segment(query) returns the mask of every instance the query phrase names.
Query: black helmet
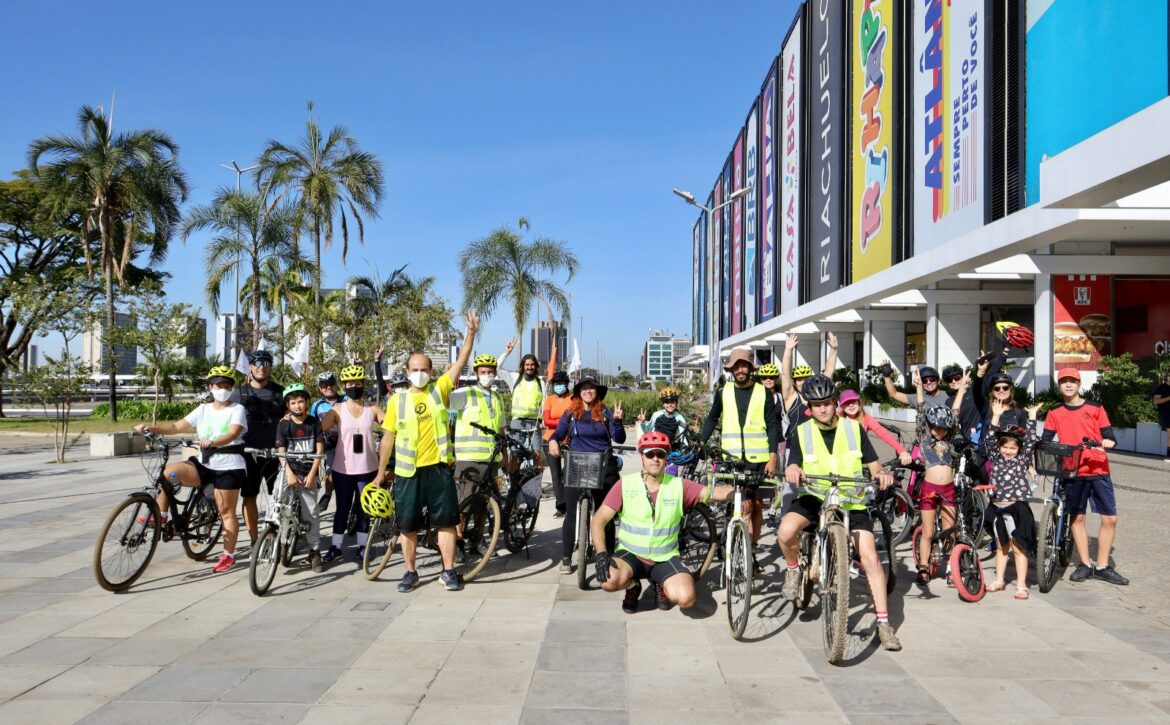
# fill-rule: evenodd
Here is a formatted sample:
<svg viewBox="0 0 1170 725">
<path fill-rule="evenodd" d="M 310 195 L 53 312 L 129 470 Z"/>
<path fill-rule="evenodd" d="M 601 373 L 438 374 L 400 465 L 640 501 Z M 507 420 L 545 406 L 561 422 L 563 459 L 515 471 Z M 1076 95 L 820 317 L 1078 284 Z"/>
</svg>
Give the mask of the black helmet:
<svg viewBox="0 0 1170 725">
<path fill-rule="evenodd" d="M 407 376 L 403 373 L 399 372 L 394 374 L 389 381 L 389 385 L 392 389 L 397 387 L 410 385 Z"/>
<path fill-rule="evenodd" d="M 330 371 L 325 371 L 327 372 L 320 373 L 317 378 L 317 385 L 320 387 L 331 385 L 336 386 L 337 382 L 337 379 L 334 373 Z"/>
<path fill-rule="evenodd" d="M 801 392 L 801 396 L 808 402 L 818 402 L 832 399 L 837 395 L 836 387 L 833 381 L 825 375 L 817 374 L 806 379 Z"/>
<path fill-rule="evenodd" d="M 1012 377 L 1005 373 L 998 373 L 990 377 L 989 385 L 993 386 L 997 384 L 1006 383 L 1010 385 L 1014 388 L 1015 387 L 1015 383 Z"/>
<path fill-rule="evenodd" d="M 1010 438 L 1015 439 L 1021 445 L 1027 433 L 1024 428 L 1013 425 L 1002 427 L 996 434 L 997 438 L 1001 443 L 1004 438 Z"/>
<path fill-rule="evenodd" d="M 926 410 L 925 415 L 927 421 L 930 426 L 937 428 L 952 429 L 955 425 L 955 420 L 953 412 L 951 408 L 946 406 L 932 406 Z"/>
<path fill-rule="evenodd" d="M 570 381 L 568 373 L 562 370 L 559 370 L 555 372 L 550 380 L 550 383 L 562 383 L 567 385 Z"/>
<path fill-rule="evenodd" d="M 922 381 L 928 378 L 932 378 L 936 380 L 940 379 L 939 373 L 935 368 L 928 366 L 921 366 L 918 371 L 919 377 Z"/>
<path fill-rule="evenodd" d="M 955 364 L 951 364 L 944 367 L 942 371 L 942 380 L 949 381 L 953 378 L 957 377 L 961 378 L 963 374 L 963 368 L 959 365 Z"/>
<path fill-rule="evenodd" d="M 273 356 L 268 350 L 257 350 L 249 353 L 248 360 L 250 365 L 256 365 L 263 364 L 272 365 L 273 361 Z"/>
</svg>

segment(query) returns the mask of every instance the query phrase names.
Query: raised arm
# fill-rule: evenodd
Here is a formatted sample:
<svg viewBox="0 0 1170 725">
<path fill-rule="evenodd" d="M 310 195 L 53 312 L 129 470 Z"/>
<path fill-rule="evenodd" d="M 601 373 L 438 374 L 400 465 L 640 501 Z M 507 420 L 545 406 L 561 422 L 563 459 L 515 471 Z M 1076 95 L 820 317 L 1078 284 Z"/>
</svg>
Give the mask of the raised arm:
<svg viewBox="0 0 1170 725">
<path fill-rule="evenodd" d="M 449 367 L 446 372 L 454 385 L 458 385 L 460 374 L 470 360 L 475 338 L 480 322 L 479 317 L 474 309 L 469 309 L 465 315 L 466 329 L 465 338 L 456 362 Z"/>
<path fill-rule="evenodd" d="M 908 406 L 910 405 L 909 399 L 907 395 L 896 388 L 893 381 L 892 367 L 889 375 L 883 375 L 883 379 L 888 396 L 893 400 L 903 405 Z M 887 360 L 883 362 L 883 367 L 891 363 Z"/>
<path fill-rule="evenodd" d="M 546 371 L 545 382 L 551 381 L 552 376 L 555 374 L 557 368 L 558 354 L 558 348 L 555 342 L 554 342 L 551 353 L 549 362 Z"/>
<path fill-rule="evenodd" d="M 968 369 L 963 374 L 960 384 L 960 389 L 956 392 L 952 406 L 952 410 L 956 417 L 959 415 L 963 399 L 971 383 L 972 378 L 971 373 Z M 919 388 L 921 388 L 921 383 L 919 380 Z"/>
<path fill-rule="evenodd" d="M 828 352 L 823 372 L 824 375 L 832 379 L 836 367 L 838 352 L 838 339 L 832 331 L 827 331 L 826 337 L 828 348 Z"/>
<path fill-rule="evenodd" d="M 781 372 L 781 389 L 782 399 L 787 403 L 795 393 L 795 389 L 792 379 L 792 366 L 793 354 L 798 342 L 798 336 L 794 333 L 790 333 L 786 336 L 784 353 L 782 357 Z"/>
<path fill-rule="evenodd" d="M 498 357 L 497 360 L 500 366 L 502 366 L 504 362 L 510 355 L 518 341 L 518 337 L 514 336 L 505 344 L 504 349 Z"/>
</svg>

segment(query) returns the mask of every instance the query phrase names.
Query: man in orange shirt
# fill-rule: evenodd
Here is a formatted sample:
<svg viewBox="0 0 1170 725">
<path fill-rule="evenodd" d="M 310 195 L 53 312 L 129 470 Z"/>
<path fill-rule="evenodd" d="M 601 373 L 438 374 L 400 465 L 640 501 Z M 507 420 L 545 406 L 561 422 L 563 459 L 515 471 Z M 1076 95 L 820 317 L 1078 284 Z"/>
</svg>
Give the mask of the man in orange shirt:
<svg viewBox="0 0 1170 725">
<path fill-rule="evenodd" d="M 549 466 L 555 502 L 555 519 L 565 516 L 565 506 L 562 476 L 563 470 L 562 458 L 548 456 L 548 441 L 557 427 L 559 419 L 567 409 L 571 398 L 569 386 L 570 379 L 565 371 L 557 371 L 550 378 L 550 387 L 543 401 L 543 410 L 544 438 L 543 447 L 545 460 Z"/>
</svg>

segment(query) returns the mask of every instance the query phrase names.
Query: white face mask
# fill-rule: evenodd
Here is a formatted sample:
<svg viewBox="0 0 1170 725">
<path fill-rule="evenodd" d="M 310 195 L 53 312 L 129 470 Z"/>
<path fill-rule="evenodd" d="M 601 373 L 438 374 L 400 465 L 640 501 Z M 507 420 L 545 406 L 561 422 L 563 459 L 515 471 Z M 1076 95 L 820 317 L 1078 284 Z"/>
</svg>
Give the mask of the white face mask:
<svg viewBox="0 0 1170 725">
<path fill-rule="evenodd" d="M 223 403 L 227 402 L 231 397 L 232 393 L 232 389 L 217 388 L 211 388 L 211 395 L 216 402 Z"/>
<path fill-rule="evenodd" d="M 497 376 L 493 374 L 484 374 L 478 376 L 478 382 L 482 387 L 486 388 L 490 387 L 495 380 Z"/>
<path fill-rule="evenodd" d="M 430 374 L 425 371 L 413 371 L 409 373 L 408 378 L 412 385 L 417 388 L 424 388 L 430 380 Z"/>
</svg>

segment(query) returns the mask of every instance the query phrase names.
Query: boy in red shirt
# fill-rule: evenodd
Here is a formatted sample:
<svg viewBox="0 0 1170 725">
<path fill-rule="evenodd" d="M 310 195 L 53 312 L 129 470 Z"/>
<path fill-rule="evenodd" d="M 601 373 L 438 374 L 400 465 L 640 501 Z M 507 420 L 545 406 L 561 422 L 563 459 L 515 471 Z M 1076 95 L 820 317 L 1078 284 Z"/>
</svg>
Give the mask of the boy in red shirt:
<svg viewBox="0 0 1170 725">
<path fill-rule="evenodd" d="M 1065 368 L 1058 371 L 1058 385 L 1065 403 L 1049 411 L 1045 419 L 1044 441 L 1055 437 L 1065 444 L 1078 445 L 1085 440 L 1101 443 L 1101 447 L 1086 448 L 1083 452 L 1076 477 L 1063 481 L 1067 505 L 1073 514 L 1072 535 L 1081 562 L 1069 577 L 1072 582 L 1080 582 L 1092 577 L 1118 585 L 1127 585 L 1129 580 L 1116 572 L 1110 564 L 1110 555 L 1116 532 L 1117 510 L 1106 450 L 1115 447 L 1116 441 L 1107 413 L 1099 403 L 1085 400 L 1080 394 L 1081 380 L 1079 371 L 1073 368 Z M 1101 518 L 1098 540 L 1097 564 L 1095 568 L 1091 563 L 1085 520 L 1087 508 L 1091 500 L 1093 509 Z"/>
</svg>

